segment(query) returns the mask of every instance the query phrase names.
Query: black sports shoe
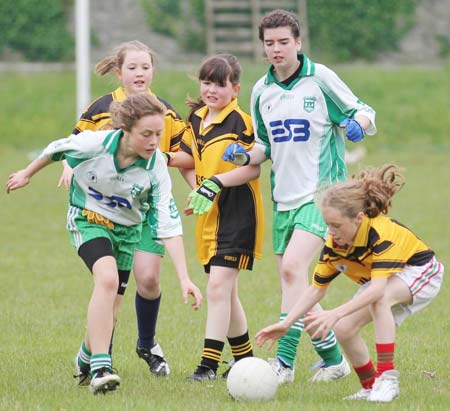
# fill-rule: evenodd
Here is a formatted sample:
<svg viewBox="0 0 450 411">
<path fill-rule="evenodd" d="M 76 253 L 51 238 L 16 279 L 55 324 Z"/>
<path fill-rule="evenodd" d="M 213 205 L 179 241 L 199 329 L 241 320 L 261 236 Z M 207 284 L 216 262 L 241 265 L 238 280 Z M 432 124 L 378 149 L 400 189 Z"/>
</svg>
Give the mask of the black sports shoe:
<svg viewBox="0 0 450 411">
<path fill-rule="evenodd" d="M 91 381 L 90 368 L 89 366 L 79 366 L 78 361 L 78 354 L 75 358 L 74 363 L 76 371 L 76 375 L 73 377 L 78 379 L 78 385 L 81 386 L 87 386 L 89 385 Z"/>
<path fill-rule="evenodd" d="M 186 380 L 191 381 L 197 381 L 199 382 L 211 380 L 215 380 L 216 378 L 216 372 L 210 368 L 206 366 L 199 365 L 193 374 L 189 375 L 186 379 Z"/>
<path fill-rule="evenodd" d="M 231 369 L 235 363 L 235 361 L 234 359 L 226 363 L 224 360 L 224 363 L 228 365 L 228 367 L 226 371 L 221 374 L 223 375 L 221 375 L 223 379 L 227 379 L 229 373 Z"/>
<path fill-rule="evenodd" d="M 170 369 L 168 364 L 165 358 L 162 350 L 159 344 L 156 344 L 153 348 L 149 349 L 145 348 L 140 348 L 137 344 L 136 348 L 136 352 L 140 358 L 142 358 L 147 363 L 152 374 L 156 376 L 166 376 L 170 374 Z"/>
</svg>

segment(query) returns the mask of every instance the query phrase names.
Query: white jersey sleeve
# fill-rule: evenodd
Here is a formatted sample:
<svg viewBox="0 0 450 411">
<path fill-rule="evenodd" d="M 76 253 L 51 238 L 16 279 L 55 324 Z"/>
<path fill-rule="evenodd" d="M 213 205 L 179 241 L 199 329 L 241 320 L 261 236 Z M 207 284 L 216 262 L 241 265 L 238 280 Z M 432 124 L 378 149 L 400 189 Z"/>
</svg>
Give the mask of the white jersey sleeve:
<svg viewBox="0 0 450 411">
<path fill-rule="evenodd" d="M 79 158 L 92 158 L 105 150 L 103 143 L 107 135 L 111 133 L 111 130 L 107 130 L 103 131 L 85 131 L 76 135 L 72 135 L 68 137 L 59 139 L 52 142 L 46 147 L 40 155 L 39 158 L 47 157 L 54 161 L 59 161 L 65 158 L 65 154 Z"/>
<path fill-rule="evenodd" d="M 149 193 L 149 209 L 147 217 L 147 221 L 151 229 L 153 239 L 163 239 L 172 237 L 182 235 L 182 228 L 180 216 L 172 195 L 172 184 L 166 163 L 161 152 L 157 150 L 155 163 L 150 173 L 150 181 L 151 187 Z"/>
<path fill-rule="evenodd" d="M 315 64 L 315 74 L 312 78 L 318 85 L 324 94 L 335 104 L 339 111 L 347 116 L 352 118 L 356 115 L 362 115 L 366 117 L 370 120 L 370 125 L 366 130 L 366 134 L 371 135 L 376 134 L 375 115 L 375 110 L 357 98 L 347 85 L 338 77 L 336 73 L 325 66 L 321 64 Z"/>
</svg>

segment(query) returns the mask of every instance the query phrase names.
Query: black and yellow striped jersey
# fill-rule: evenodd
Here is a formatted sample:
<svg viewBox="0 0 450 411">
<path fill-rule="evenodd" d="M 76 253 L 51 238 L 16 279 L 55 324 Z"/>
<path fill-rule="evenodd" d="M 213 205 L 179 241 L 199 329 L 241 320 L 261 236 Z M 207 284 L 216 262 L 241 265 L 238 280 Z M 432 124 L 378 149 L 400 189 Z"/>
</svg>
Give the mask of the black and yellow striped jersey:
<svg viewBox="0 0 450 411">
<path fill-rule="evenodd" d="M 348 249 L 342 249 L 333 242 L 333 237 L 329 236 L 322 251 L 321 255 L 313 276 L 313 285 L 319 288 L 327 287 L 331 281 L 342 272 L 358 284 L 363 284 L 374 278 L 386 278 L 402 270 L 406 265 L 417 266 L 424 265 L 433 258 L 434 252 L 409 229 L 390 217 L 380 215 L 374 218 L 365 216 L 357 232 L 352 246 Z"/>
<path fill-rule="evenodd" d="M 96 100 L 83 112 L 72 133 L 77 134 L 86 130 L 104 130 L 113 128 L 109 110 L 111 102 L 116 101 L 124 101 L 127 97 L 122 86 L 112 92 L 101 97 Z M 178 151 L 185 128 L 185 124 L 183 120 L 180 116 L 169 103 L 157 96 L 156 96 L 160 102 L 164 104 L 167 109 L 165 116 L 163 135 L 161 139 L 160 146 L 161 151 Z M 149 88 L 148 93 L 153 94 Z"/>
<path fill-rule="evenodd" d="M 197 217 L 196 230 L 197 254 L 201 264 L 206 265 L 213 256 L 237 253 L 244 254 L 261 259 L 262 253 L 264 222 L 264 215 L 259 178 L 240 186 L 223 188 L 217 197 L 210 211 Z M 187 128 L 182 140 L 180 149 L 192 155 L 194 159 L 196 176 L 198 185 L 203 179 L 237 168 L 232 163 L 222 160 L 222 155 L 229 144 L 238 142 L 248 150 L 254 145 L 254 135 L 250 116 L 239 108 L 238 102 L 235 98 L 229 105 L 225 107 L 212 123 L 204 128 L 204 120 L 208 112 L 208 106 L 203 106 L 190 115 L 187 124 Z"/>
</svg>

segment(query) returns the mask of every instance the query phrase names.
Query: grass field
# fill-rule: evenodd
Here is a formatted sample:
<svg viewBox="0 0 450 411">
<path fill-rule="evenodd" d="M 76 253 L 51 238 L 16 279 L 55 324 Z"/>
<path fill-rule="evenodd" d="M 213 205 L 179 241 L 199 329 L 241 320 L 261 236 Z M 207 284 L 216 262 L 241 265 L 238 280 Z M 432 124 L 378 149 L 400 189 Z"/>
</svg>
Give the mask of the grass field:
<svg viewBox="0 0 450 411">
<path fill-rule="evenodd" d="M 172 373 L 168 379 L 152 379 L 145 365 L 135 354 L 136 330 L 134 308 L 134 279 L 130 283 L 115 334 L 114 363 L 120 373 L 123 382 L 118 392 L 105 396 L 93 396 L 78 387 L 72 377 L 73 359 L 83 336 L 87 305 L 91 289 L 90 275 L 72 248 L 65 227 L 67 193 L 55 188 L 62 166 L 53 164 L 33 179 L 31 186 L 7 196 L 3 189 L 0 194 L 0 225 L 2 230 L 0 252 L 1 287 L 0 292 L 0 370 L 0 410 L 281 410 L 450 410 L 450 361 L 447 344 L 450 337 L 450 321 L 446 320 L 450 290 L 446 281 L 439 295 L 429 307 L 404 323 L 397 333 L 396 363 L 401 375 L 401 397 L 390 405 L 343 402 L 342 397 L 359 389 L 355 374 L 337 383 L 312 385 L 306 381 L 312 374 L 308 368 L 318 360 L 306 338 L 302 337 L 297 364 L 296 379 L 293 385 L 280 387 L 275 401 L 267 403 L 236 403 L 229 398 L 224 381 L 219 380 L 208 384 L 185 383 L 185 377 L 197 364 L 202 350 L 206 305 L 197 313 L 182 304 L 179 288 L 169 258 L 164 259 L 162 278 L 163 295 L 157 336 L 171 365 Z M 368 152 L 363 162 L 351 168 L 394 162 L 405 168 L 407 184 L 394 200 L 392 215 L 411 228 L 433 247 L 443 264 L 450 267 L 450 242 L 448 234 L 448 205 L 450 201 L 450 144 L 446 138 L 450 125 L 448 113 L 450 68 L 390 70 L 361 67 L 336 70 L 354 91 L 377 110 L 379 134 L 363 142 Z M 4 183 L 9 173 L 25 165 L 29 152 L 44 147 L 48 141 L 69 133 L 75 121 L 74 73 L 21 74 L 0 73 L 0 92 L 2 96 L 0 154 L 0 181 Z M 256 262 L 254 270 L 240 275 L 240 294 L 248 316 L 250 334 L 277 319 L 280 300 L 275 260 L 271 252 L 271 206 L 268 183 L 268 164 L 264 165 L 262 178 L 267 219 L 263 261 Z M 157 74 L 154 90 L 184 112 L 183 101 L 187 94 L 197 96 L 197 86 L 184 72 L 166 72 Z M 184 217 L 185 242 L 191 276 L 201 289 L 205 290 L 205 277 L 195 255 L 193 234 L 194 219 Z M 348 280 L 340 277 L 331 288 L 324 302 L 324 307 L 333 307 L 351 297 L 357 287 Z M 242 106 L 246 108 L 251 83 L 264 71 L 261 67 L 246 67 L 241 98 Z M 189 191 L 175 169 L 172 173 L 177 204 L 181 207 Z M 100 95 L 115 87 L 115 83 L 105 80 L 94 79 L 92 95 Z M 363 332 L 373 352 L 373 330 L 369 327 Z M 255 347 L 255 354 L 266 359 L 275 353 Z M 232 357 L 227 347 L 224 356 L 227 361 Z"/>
</svg>

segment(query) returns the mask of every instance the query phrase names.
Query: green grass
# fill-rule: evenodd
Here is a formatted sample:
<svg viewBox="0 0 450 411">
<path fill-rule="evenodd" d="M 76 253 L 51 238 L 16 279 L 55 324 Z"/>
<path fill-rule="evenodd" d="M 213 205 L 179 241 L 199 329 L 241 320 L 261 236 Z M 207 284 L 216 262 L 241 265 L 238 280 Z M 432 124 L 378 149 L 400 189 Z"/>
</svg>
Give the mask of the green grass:
<svg viewBox="0 0 450 411">
<path fill-rule="evenodd" d="M 94 397 L 84 389 L 79 389 L 72 377 L 72 362 L 84 333 L 86 310 L 92 286 L 90 275 L 70 245 L 65 226 L 67 193 L 55 188 L 62 168 L 54 164 L 35 177 L 31 186 L 10 195 L 0 192 L 0 225 L 2 229 L 0 252 L 0 267 L 2 286 L 0 290 L 0 364 L 2 375 L 0 382 L 0 410 L 255 410 L 443 410 L 449 407 L 450 363 L 448 357 L 450 322 L 446 320 L 450 291 L 446 281 L 437 299 L 427 308 L 408 320 L 398 329 L 396 363 L 401 375 L 401 397 L 390 405 L 342 402 L 342 397 L 359 389 L 355 374 L 337 383 L 312 385 L 306 381 L 311 375 L 309 368 L 317 359 L 307 339 L 302 337 L 297 364 L 296 380 L 293 385 L 280 387 L 275 401 L 267 403 L 237 403 L 229 399 L 224 380 L 198 385 L 185 382 L 185 376 L 194 369 L 200 358 L 204 335 L 206 303 L 198 313 L 182 303 L 179 287 L 169 258 L 164 259 L 162 277 L 163 296 L 157 334 L 173 371 L 168 379 L 153 379 L 142 361 L 135 354 L 136 329 L 134 309 L 134 279 L 130 281 L 115 335 L 114 362 L 122 378 L 121 388 L 111 395 Z M 444 110 L 448 110 L 448 69 L 391 71 L 365 68 L 337 70 L 353 89 L 377 110 L 379 134 L 367 140 L 368 155 L 361 164 L 352 167 L 352 172 L 363 165 L 378 165 L 392 161 L 405 168 L 407 184 L 394 199 L 392 215 L 411 228 L 433 247 L 443 264 L 449 267 L 448 206 L 450 200 L 449 145 L 445 138 L 450 125 Z M 5 183 L 7 175 L 28 163 L 28 152 L 44 146 L 50 139 L 69 133 L 75 121 L 74 96 L 74 77 L 72 73 L 26 74 L 1 73 L 0 89 L 3 99 L 0 123 L 2 127 L 0 181 Z M 240 279 L 240 294 L 247 313 L 251 335 L 277 318 L 280 300 L 275 260 L 271 252 L 271 207 L 268 184 L 268 164 L 264 165 L 262 178 L 267 220 L 263 260 L 256 262 L 253 272 L 242 272 Z M 186 73 L 166 72 L 157 74 L 154 89 L 182 111 L 185 95 L 197 96 L 197 86 Z M 204 291 L 206 282 L 201 267 L 195 258 L 193 218 L 183 217 L 188 264 L 192 278 Z M 357 287 L 348 280 L 341 277 L 332 285 L 324 302 L 324 307 L 333 307 L 351 297 Z M 181 209 L 188 191 L 178 172 L 173 169 L 174 189 L 177 203 Z M 94 79 L 93 94 L 101 94 L 116 86 L 108 80 Z M 250 83 L 261 74 L 262 68 L 246 68 L 244 78 Z M 372 326 L 363 331 L 372 353 L 374 344 Z M 246 84 L 242 93 L 242 107 L 246 106 L 250 86 Z M 266 358 L 275 354 L 255 347 L 256 355 Z M 232 357 L 227 347 L 223 359 Z M 426 372 L 436 373 L 431 379 Z"/>
</svg>

